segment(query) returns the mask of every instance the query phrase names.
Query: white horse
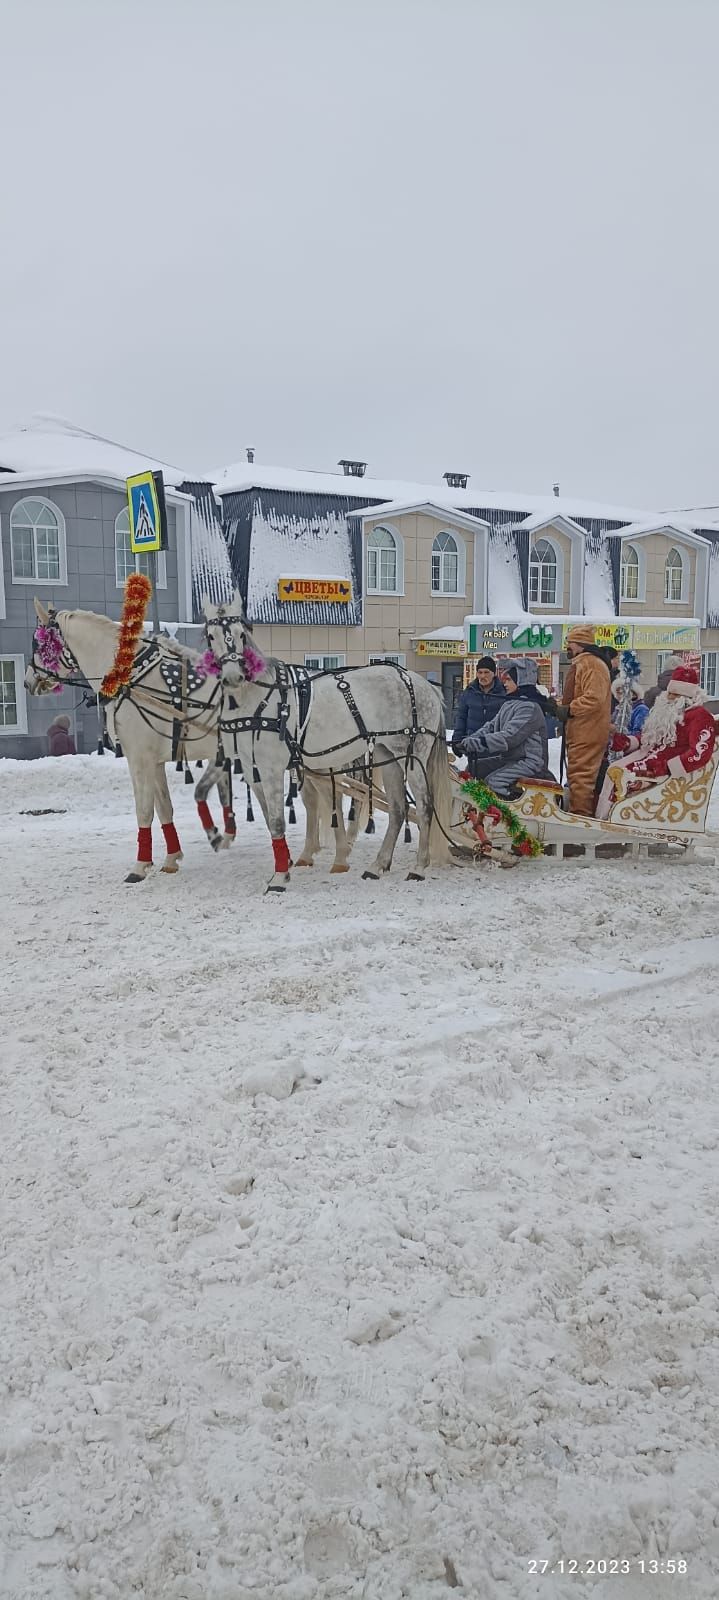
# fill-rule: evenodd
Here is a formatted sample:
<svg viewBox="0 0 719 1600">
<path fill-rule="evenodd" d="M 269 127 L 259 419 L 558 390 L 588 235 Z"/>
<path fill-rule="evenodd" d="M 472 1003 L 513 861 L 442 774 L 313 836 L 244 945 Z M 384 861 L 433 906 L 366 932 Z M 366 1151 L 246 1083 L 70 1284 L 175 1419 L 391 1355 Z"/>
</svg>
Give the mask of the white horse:
<svg viewBox="0 0 719 1600">
<path fill-rule="evenodd" d="M 245 774 L 256 793 L 271 834 L 275 871 L 268 888 L 282 891 L 290 881 L 290 859 L 285 837 L 284 778 L 288 766 L 297 765 L 307 774 L 325 777 L 335 791 L 342 774 L 361 763 L 371 795 L 378 768 L 387 800 L 389 822 L 376 859 L 362 876 L 376 879 L 390 870 L 396 841 L 406 816 L 408 783 L 413 793 L 419 826 L 419 840 L 415 870 L 407 877 L 421 881 L 430 862 L 448 861 L 448 837 L 452 824 L 452 798 L 443 707 L 437 691 L 422 677 L 389 664 L 319 674 L 310 678 L 282 662 L 264 659 L 256 647 L 238 591 L 229 605 L 205 605 L 207 641 L 220 667 L 223 696 L 220 723 L 220 744 L 227 754 L 239 754 Z"/>
<path fill-rule="evenodd" d="M 235 821 L 230 802 L 230 781 L 225 766 L 217 761 L 220 690 L 217 678 L 198 670 L 199 655 L 163 637 L 139 641 L 130 683 L 106 708 L 108 731 L 113 744 L 120 745 L 128 763 L 134 793 L 138 827 L 137 861 L 125 881 L 139 883 L 152 868 L 152 821 L 156 812 L 165 838 L 166 856 L 161 871 L 175 873 L 182 857 L 166 775 L 165 764 L 179 756 L 209 762 L 194 790 L 198 811 L 206 835 L 215 850 L 228 846 L 235 838 Z M 95 693 L 113 664 L 118 643 L 119 625 L 104 615 L 81 611 L 52 612 L 35 599 L 35 607 L 40 625 L 33 638 L 32 664 L 25 674 L 25 688 L 32 694 L 50 693 L 57 683 L 87 682 Z M 309 784 L 305 806 L 307 814 L 307 851 L 318 834 L 320 805 L 328 806 L 328 797 L 317 784 Z M 223 804 L 224 836 L 216 828 L 206 798 L 216 784 Z M 337 870 L 346 870 L 344 863 L 352 842 L 336 837 Z"/>
</svg>

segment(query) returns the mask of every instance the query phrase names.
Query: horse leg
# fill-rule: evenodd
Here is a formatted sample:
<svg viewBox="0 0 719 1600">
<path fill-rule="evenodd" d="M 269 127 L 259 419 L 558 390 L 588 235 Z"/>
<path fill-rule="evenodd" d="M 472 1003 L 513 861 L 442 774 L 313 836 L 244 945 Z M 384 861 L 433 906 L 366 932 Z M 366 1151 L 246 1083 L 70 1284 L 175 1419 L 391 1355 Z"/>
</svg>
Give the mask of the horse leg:
<svg viewBox="0 0 719 1600">
<path fill-rule="evenodd" d="M 334 831 L 335 851 L 335 860 L 330 870 L 331 874 L 349 872 L 349 858 L 351 851 L 352 843 L 345 824 L 342 793 L 338 792 L 336 798 L 336 812 L 337 826 Z"/>
<path fill-rule="evenodd" d="M 298 867 L 312 867 L 314 855 L 320 850 L 320 794 L 314 781 L 306 772 L 302 789 L 302 797 L 306 814 L 306 829 L 305 838 L 300 857 L 296 863 Z"/>
<path fill-rule="evenodd" d="M 166 846 L 166 858 L 161 870 L 166 873 L 176 873 L 183 856 L 173 817 L 173 808 L 168 786 L 165 766 L 158 764 L 156 769 L 154 798 L 155 808 L 161 824 Z"/>
<path fill-rule="evenodd" d="M 194 796 L 201 824 L 212 849 L 216 852 L 231 842 L 227 835 L 223 838 L 215 824 L 206 798 L 214 787 L 219 786 L 225 775 L 222 767 L 211 763 L 205 770 L 195 786 Z M 229 789 L 226 793 L 229 799 Z"/>
<path fill-rule="evenodd" d="M 387 828 L 379 851 L 375 861 L 369 869 L 363 873 L 363 878 L 378 879 L 381 873 L 390 871 L 395 847 L 404 819 L 405 794 L 403 770 L 402 766 L 391 758 L 391 752 L 378 748 L 378 756 L 382 764 L 382 779 L 389 812 Z"/>
<path fill-rule="evenodd" d="M 415 869 L 407 874 L 408 881 L 423 881 L 425 872 L 430 863 L 430 837 L 433 812 L 432 798 L 424 774 L 416 762 L 412 774 L 411 785 L 415 800 L 415 808 L 419 830 L 418 848 Z"/>
<path fill-rule="evenodd" d="M 237 828 L 232 799 L 230 774 L 224 766 L 218 770 L 217 786 L 223 813 L 223 819 L 224 833 L 222 841 L 223 847 L 228 848 L 235 842 Z"/>
<path fill-rule="evenodd" d="M 128 874 L 125 881 L 132 884 L 143 881 L 152 868 L 152 824 L 154 812 L 155 774 L 156 764 L 153 760 L 151 765 L 145 761 L 141 767 L 131 767 L 131 778 L 134 794 L 138 827 L 138 849 L 137 860 L 133 871 Z"/>
<path fill-rule="evenodd" d="M 267 886 L 267 892 L 283 892 L 290 883 L 290 868 L 292 864 L 285 834 L 284 781 L 284 769 L 275 777 L 275 781 L 263 779 L 261 804 L 267 820 L 271 836 L 274 860 L 275 871 Z"/>
</svg>

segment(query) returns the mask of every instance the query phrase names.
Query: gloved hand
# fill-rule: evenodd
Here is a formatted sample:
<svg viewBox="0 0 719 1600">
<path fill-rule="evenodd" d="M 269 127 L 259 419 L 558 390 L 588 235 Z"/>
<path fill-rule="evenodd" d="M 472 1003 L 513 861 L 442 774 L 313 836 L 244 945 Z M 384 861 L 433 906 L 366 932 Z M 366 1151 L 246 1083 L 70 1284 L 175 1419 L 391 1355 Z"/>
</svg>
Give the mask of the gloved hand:
<svg viewBox="0 0 719 1600">
<path fill-rule="evenodd" d="M 453 737 L 451 745 L 452 750 L 456 756 L 460 757 L 465 754 L 464 747 L 464 742 L 462 738 L 457 737 Z"/>
<path fill-rule="evenodd" d="M 617 730 L 613 730 L 611 736 L 609 746 L 610 750 L 621 753 L 625 753 L 629 752 L 632 746 L 632 741 L 627 735 L 622 733 Z"/>
<path fill-rule="evenodd" d="M 566 705 L 558 704 L 555 711 L 552 713 L 560 723 L 564 724 L 569 720 L 570 714 L 570 707 Z"/>
</svg>

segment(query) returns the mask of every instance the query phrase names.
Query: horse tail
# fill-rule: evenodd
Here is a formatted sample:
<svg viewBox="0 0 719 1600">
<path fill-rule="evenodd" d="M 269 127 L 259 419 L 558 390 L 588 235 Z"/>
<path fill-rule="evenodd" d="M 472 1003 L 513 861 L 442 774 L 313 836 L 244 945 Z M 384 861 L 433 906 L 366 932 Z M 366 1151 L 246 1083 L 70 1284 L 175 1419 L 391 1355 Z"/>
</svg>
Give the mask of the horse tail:
<svg viewBox="0 0 719 1600">
<path fill-rule="evenodd" d="M 444 718 L 442 718 L 440 729 L 435 739 L 427 764 L 427 781 L 433 812 L 430 833 L 430 859 L 433 864 L 448 864 L 450 842 L 447 836 L 451 830 L 453 818 L 453 794 L 445 736 Z"/>
</svg>

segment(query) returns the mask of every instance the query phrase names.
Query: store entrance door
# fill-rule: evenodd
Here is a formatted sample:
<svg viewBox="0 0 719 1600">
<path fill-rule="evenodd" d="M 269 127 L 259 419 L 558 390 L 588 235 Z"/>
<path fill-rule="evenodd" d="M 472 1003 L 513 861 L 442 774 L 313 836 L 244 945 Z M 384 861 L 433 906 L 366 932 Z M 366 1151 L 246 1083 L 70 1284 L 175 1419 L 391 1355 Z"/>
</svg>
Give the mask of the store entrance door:
<svg viewBox="0 0 719 1600">
<path fill-rule="evenodd" d="M 450 661 L 442 663 L 442 690 L 444 701 L 446 722 L 448 729 L 453 727 L 457 705 L 463 690 L 463 665 L 462 660 Z"/>
</svg>

